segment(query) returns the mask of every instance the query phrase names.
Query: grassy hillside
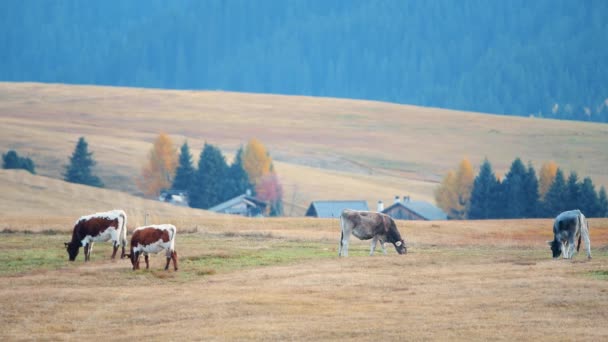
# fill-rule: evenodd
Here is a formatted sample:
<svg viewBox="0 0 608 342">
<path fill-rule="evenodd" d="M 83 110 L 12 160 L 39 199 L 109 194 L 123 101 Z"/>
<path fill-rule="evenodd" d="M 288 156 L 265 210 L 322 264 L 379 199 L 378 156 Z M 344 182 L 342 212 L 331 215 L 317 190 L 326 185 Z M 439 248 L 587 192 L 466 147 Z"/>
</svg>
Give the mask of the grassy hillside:
<svg viewBox="0 0 608 342">
<path fill-rule="evenodd" d="M 312 199 L 366 199 L 372 208 L 379 199 L 389 202 L 394 195 L 410 195 L 413 199 L 432 200 L 433 189 L 444 174 L 466 156 L 477 166 L 487 156 L 501 176 L 516 156 L 526 162 L 531 160 L 538 171 L 543 161 L 554 160 L 566 171 L 576 170 L 580 177 L 589 176 L 599 185 L 608 185 L 607 165 L 608 125 L 497 116 L 367 101 L 206 91 L 182 91 L 24 83 L 0 83 L 0 151 L 14 149 L 36 161 L 38 174 L 59 178 L 79 136 L 85 136 L 98 164 L 98 174 L 110 188 L 134 194 L 138 193 L 134 183 L 154 139 L 162 131 L 168 133 L 178 145 L 187 139 L 197 157 L 205 141 L 218 145 L 229 155 L 253 136 L 259 139 L 269 148 L 285 190 L 286 213 L 300 216 Z"/>
</svg>

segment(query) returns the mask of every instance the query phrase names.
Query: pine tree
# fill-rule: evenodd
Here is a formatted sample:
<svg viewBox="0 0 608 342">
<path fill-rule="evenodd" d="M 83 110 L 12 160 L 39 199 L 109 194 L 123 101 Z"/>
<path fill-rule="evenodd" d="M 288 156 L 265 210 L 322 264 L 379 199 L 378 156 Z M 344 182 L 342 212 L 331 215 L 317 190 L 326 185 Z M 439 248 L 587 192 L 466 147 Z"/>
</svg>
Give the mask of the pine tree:
<svg viewBox="0 0 608 342">
<path fill-rule="evenodd" d="M 581 191 L 579 182 L 578 181 L 578 176 L 576 172 L 572 171 L 569 176 L 566 185 L 566 200 L 565 207 L 569 210 L 577 209 L 581 209 L 580 206 Z"/>
<path fill-rule="evenodd" d="M 467 216 L 470 219 L 485 219 L 496 218 L 498 217 L 499 195 L 499 187 L 500 185 L 492 169 L 490 162 L 486 158 L 480 167 L 480 171 L 474 181 L 470 199 L 470 204 Z"/>
<path fill-rule="evenodd" d="M 33 161 L 29 158 L 25 157 L 20 157 L 15 150 L 10 150 L 5 154 L 3 154 L 3 169 L 24 169 L 28 171 L 33 174 L 36 174 L 35 169 L 35 165 Z"/>
<path fill-rule="evenodd" d="M 174 179 L 171 188 L 175 190 L 185 190 L 189 191 L 192 187 L 195 173 L 195 170 L 193 165 L 192 156 L 187 142 L 185 142 L 181 147 L 179 156 L 178 165 L 176 170 Z"/>
<path fill-rule="evenodd" d="M 504 204 L 505 206 L 505 218 L 520 218 L 525 217 L 527 209 L 527 194 L 526 183 L 527 173 L 525 167 L 520 158 L 516 158 L 513 162 L 509 171 L 507 174 L 503 183 L 505 200 Z"/>
<path fill-rule="evenodd" d="M 588 217 L 599 217 L 600 213 L 599 202 L 598 195 L 591 179 L 592 178 L 586 177 L 580 186 L 580 192 L 579 209 Z"/>
<path fill-rule="evenodd" d="M 547 193 L 543 202 L 543 211 L 544 217 L 554 217 L 565 210 L 569 210 L 567 206 L 567 188 L 566 183 L 563 172 L 558 168 L 555 179 L 552 184 Z"/>
<path fill-rule="evenodd" d="M 540 212 L 539 191 L 539 183 L 534 169 L 531 163 L 529 163 L 527 172 L 525 176 L 524 183 L 524 192 L 525 200 L 524 213 L 523 217 L 527 218 L 531 218 L 538 217 Z"/>
<path fill-rule="evenodd" d="M 193 187 L 189 194 L 189 202 L 191 207 L 207 209 L 229 199 L 225 194 L 226 179 L 229 169 L 224 157 L 218 148 L 210 144 L 205 143 L 199 159 L 198 168 L 195 174 Z"/>
<path fill-rule="evenodd" d="M 240 147 L 237 152 L 235 156 L 234 160 L 229 169 L 226 190 L 228 198 L 232 198 L 240 195 L 244 193 L 249 189 L 253 188 L 249 182 L 249 178 L 243 166 L 243 149 L 244 148 Z"/>
<path fill-rule="evenodd" d="M 97 164 L 93 158 L 93 153 L 88 151 L 88 144 L 84 137 L 80 137 L 73 153 L 70 159 L 70 163 L 66 167 L 66 172 L 64 175 L 64 180 L 69 182 L 82 184 L 99 187 L 103 187 L 104 186 L 101 180 L 96 176 L 92 174 L 92 167 Z"/>
<path fill-rule="evenodd" d="M 177 156 L 175 148 L 169 136 L 162 132 L 154 142 L 153 146 L 150 150 L 147 163 L 142 169 L 141 176 L 137 181 L 138 186 L 147 196 L 158 196 L 161 190 L 170 188 L 171 186 L 177 164 Z"/>
<path fill-rule="evenodd" d="M 598 212 L 597 217 L 608 217 L 608 200 L 605 188 L 603 185 L 600 189 L 598 197 Z"/>
</svg>

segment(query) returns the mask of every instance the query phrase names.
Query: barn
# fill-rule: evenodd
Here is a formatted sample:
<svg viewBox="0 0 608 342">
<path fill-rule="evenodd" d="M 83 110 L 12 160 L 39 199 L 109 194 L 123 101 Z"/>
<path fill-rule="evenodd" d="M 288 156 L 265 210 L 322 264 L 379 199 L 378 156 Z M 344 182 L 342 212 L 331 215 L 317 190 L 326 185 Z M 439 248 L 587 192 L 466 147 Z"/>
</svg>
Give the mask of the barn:
<svg viewBox="0 0 608 342">
<path fill-rule="evenodd" d="M 410 201 L 409 196 L 401 200 L 397 197 L 392 205 L 381 211 L 381 212 L 390 216 L 394 219 L 401 220 L 447 220 L 447 214 L 437 207 L 430 203 L 422 201 Z"/>
<path fill-rule="evenodd" d="M 209 210 L 218 213 L 238 215 L 250 217 L 256 217 L 263 216 L 266 210 L 267 203 L 258 199 L 247 194 L 242 194 L 208 209 Z"/>
<path fill-rule="evenodd" d="M 354 210 L 369 211 L 367 201 L 363 200 L 325 200 L 321 201 L 312 201 L 306 212 L 305 216 L 323 218 L 336 218 L 340 217 L 341 213 L 344 209 L 350 209 Z"/>
</svg>

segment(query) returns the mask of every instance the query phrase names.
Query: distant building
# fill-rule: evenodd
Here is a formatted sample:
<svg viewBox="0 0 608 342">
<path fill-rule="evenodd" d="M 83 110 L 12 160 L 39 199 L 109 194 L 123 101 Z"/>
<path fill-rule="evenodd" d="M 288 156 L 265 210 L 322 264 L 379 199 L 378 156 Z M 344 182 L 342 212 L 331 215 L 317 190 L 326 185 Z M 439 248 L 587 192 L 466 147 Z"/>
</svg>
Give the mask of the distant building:
<svg viewBox="0 0 608 342">
<path fill-rule="evenodd" d="M 447 214 L 437 207 L 430 203 L 422 201 L 410 201 L 409 196 L 404 196 L 402 202 L 397 195 L 393 204 L 385 209 L 381 210 L 381 212 L 386 214 L 397 220 L 447 220 Z"/>
<path fill-rule="evenodd" d="M 238 215 L 249 217 L 257 217 L 262 216 L 266 209 L 267 203 L 258 199 L 247 194 L 243 194 L 226 201 L 208 209 L 209 210 L 218 213 Z"/>
<path fill-rule="evenodd" d="M 347 209 L 359 210 L 368 211 L 368 206 L 366 201 L 362 200 L 346 200 L 342 201 L 336 200 L 329 200 L 327 201 L 313 201 L 310 205 L 306 212 L 305 216 L 313 217 L 326 218 L 336 218 L 340 217 L 342 210 Z"/>
<path fill-rule="evenodd" d="M 183 190 L 162 190 L 159 196 L 159 201 L 165 202 L 180 206 L 189 206 L 188 199 L 188 195 L 187 191 Z"/>
</svg>

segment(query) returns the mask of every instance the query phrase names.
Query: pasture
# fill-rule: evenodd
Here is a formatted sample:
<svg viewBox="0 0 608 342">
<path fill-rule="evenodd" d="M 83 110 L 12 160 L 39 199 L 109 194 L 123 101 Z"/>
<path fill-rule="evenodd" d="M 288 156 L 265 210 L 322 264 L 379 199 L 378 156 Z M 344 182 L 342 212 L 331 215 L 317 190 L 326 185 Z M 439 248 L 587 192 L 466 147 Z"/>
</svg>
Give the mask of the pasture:
<svg viewBox="0 0 608 342">
<path fill-rule="evenodd" d="M 96 172 L 111 189 L 138 195 L 134 180 L 139 174 L 154 140 L 162 130 L 170 135 L 177 146 L 188 140 L 196 162 L 205 141 L 218 146 L 228 157 L 242 144 L 255 137 L 265 144 L 274 160 L 276 169 L 284 188 L 285 211 L 288 216 L 302 216 L 311 201 L 330 199 L 364 199 L 372 209 L 379 199 L 389 204 L 395 196 L 410 195 L 413 200 L 433 201 L 433 190 L 448 170 L 455 169 L 462 158 L 468 157 L 476 169 L 487 156 L 498 176 L 504 175 L 516 157 L 532 162 L 537 172 L 545 161 L 554 160 L 565 172 L 576 171 L 580 178 L 591 177 L 598 188 L 602 185 L 608 187 L 607 165 L 608 125 L 604 124 L 491 115 L 368 101 L 312 97 L 236 93 L 217 91 L 185 91 L 53 84 L 0 82 L 0 150 L 16 149 L 19 153 L 32 158 L 40 175 L 60 178 L 79 137 L 84 135 L 97 162 Z"/>
<path fill-rule="evenodd" d="M 84 264 L 82 250 L 75 262 L 69 263 L 62 242 L 69 240 L 69 229 L 49 229 L 37 218 L 24 217 L 0 234 L 0 305 L 0 339 L 5 340 L 75 340 L 93 336 L 97 339 L 122 340 L 144 339 L 155 340 L 402 340 L 605 340 L 608 336 L 608 219 L 590 219 L 593 259 L 588 262 L 582 252 L 572 260 L 552 260 L 545 241 L 551 239 L 551 220 L 445 221 L 438 222 L 396 221 L 409 246 L 409 253 L 400 257 L 390 245 L 388 255 L 368 256 L 368 241 L 351 240 L 350 257 L 336 257 L 339 234 L 338 220 L 300 218 L 252 219 L 218 215 L 181 220 L 176 243 L 180 265 L 180 271 L 163 271 L 165 254 L 151 255 L 151 269 L 132 272 L 129 260 L 110 261 L 111 247 L 109 243 L 96 243 L 91 262 Z M 54 217 L 51 222 L 69 225 L 73 217 Z"/>
</svg>

